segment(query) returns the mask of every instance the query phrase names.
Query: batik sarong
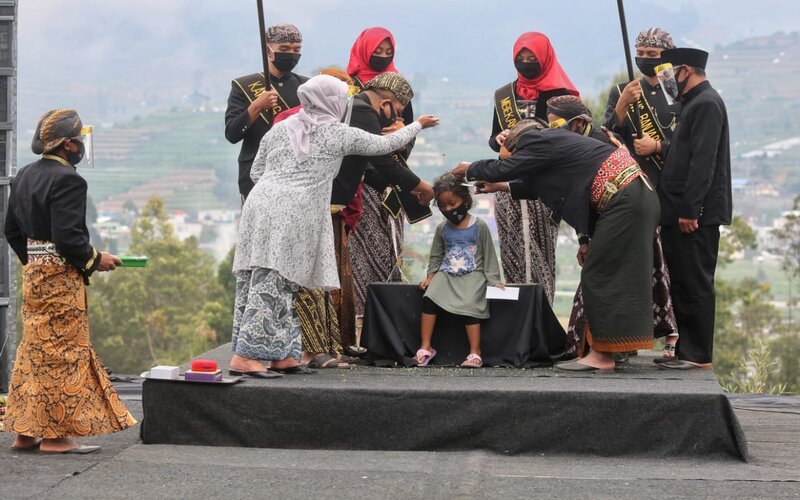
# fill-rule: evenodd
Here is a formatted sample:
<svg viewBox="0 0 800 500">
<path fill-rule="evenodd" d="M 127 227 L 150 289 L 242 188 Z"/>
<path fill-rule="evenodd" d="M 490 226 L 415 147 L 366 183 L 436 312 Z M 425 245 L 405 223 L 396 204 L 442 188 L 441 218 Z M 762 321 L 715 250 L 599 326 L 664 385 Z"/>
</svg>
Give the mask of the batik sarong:
<svg viewBox="0 0 800 500">
<path fill-rule="evenodd" d="M 502 265 L 505 282 L 511 284 L 523 284 L 536 283 L 543 286 L 548 301 L 552 304 L 555 291 L 555 269 L 556 249 L 559 227 L 551 218 L 551 211 L 540 200 L 514 200 L 509 193 L 495 193 L 495 218 L 497 223 Z"/>
<path fill-rule="evenodd" d="M 24 332 L 18 348 L 9 390 L 4 431 L 45 439 L 72 438 L 106 434 L 123 430 L 136 423 L 112 385 L 105 369 L 90 343 L 85 286 L 81 273 L 56 255 L 29 255 L 29 263 L 23 267 L 23 293 L 22 316 Z M 30 242 L 42 245 L 47 242 Z"/>
<path fill-rule="evenodd" d="M 338 318 L 331 294 L 318 289 L 312 290 L 301 288 L 295 300 L 295 308 L 301 327 L 301 334 L 302 350 L 309 353 L 318 354 L 327 353 L 335 356 L 343 352 L 340 338 Z"/>
<path fill-rule="evenodd" d="M 343 217 L 338 213 L 332 215 L 332 220 L 334 232 L 334 243 L 340 283 L 340 289 L 331 291 L 330 295 L 338 321 L 341 343 L 344 348 L 356 344 L 356 314 L 354 280 L 351 258 L 349 248 L 349 236 L 347 226 Z"/>
<path fill-rule="evenodd" d="M 257 268 L 252 270 L 235 272 L 236 290 L 232 340 L 233 353 L 246 358 L 260 360 L 280 360 L 288 358 L 300 359 L 301 351 L 301 333 L 300 322 L 295 312 L 294 301 L 299 288 L 296 284 L 283 278 L 277 271 L 271 269 Z"/>
<path fill-rule="evenodd" d="M 670 294 L 670 282 L 669 273 L 665 263 L 661 243 L 660 228 L 657 229 L 653 245 L 654 262 L 652 277 L 653 318 L 653 330 L 655 339 L 678 334 L 675 315 Z M 579 285 L 574 298 L 567 331 L 567 354 L 576 354 L 580 338 L 580 334 L 585 326 L 585 315 L 581 285 Z"/>
<path fill-rule="evenodd" d="M 367 288 L 370 283 L 396 281 L 400 281 L 400 273 L 397 264 L 403 249 L 403 233 L 404 215 L 394 219 L 386 208 L 382 206 L 382 194 L 364 184 L 363 191 L 363 212 L 356 229 L 349 238 L 349 245 L 355 289 L 355 309 L 358 316 L 364 315 Z"/>
</svg>

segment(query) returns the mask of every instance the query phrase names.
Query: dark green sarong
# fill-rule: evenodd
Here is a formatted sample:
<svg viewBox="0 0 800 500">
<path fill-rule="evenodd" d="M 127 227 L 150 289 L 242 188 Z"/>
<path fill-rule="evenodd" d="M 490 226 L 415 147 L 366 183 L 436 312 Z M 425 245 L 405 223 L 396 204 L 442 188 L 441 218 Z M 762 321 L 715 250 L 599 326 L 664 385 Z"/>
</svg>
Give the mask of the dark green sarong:
<svg viewBox="0 0 800 500">
<path fill-rule="evenodd" d="M 653 336 L 652 270 L 653 266 L 653 240 L 660 216 L 660 207 L 657 194 L 646 187 L 643 179 L 638 179 L 614 195 L 598 219 L 581 276 L 585 310 L 588 326 L 585 332 L 586 343 L 593 349 L 602 352 L 625 352 L 652 348 Z"/>
</svg>

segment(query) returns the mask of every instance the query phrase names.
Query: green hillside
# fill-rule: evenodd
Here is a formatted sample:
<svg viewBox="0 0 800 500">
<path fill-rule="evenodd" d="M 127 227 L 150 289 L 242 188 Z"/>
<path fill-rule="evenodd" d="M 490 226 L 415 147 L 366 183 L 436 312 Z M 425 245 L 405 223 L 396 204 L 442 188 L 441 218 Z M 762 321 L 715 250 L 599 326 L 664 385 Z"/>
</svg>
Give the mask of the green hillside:
<svg viewBox="0 0 800 500">
<path fill-rule="evenodd" d="M 200 209 L 236 207 L 238 202 L 236 182 L 237 174 L 237 147 L 229 144 L 223 137 L 223 117 L 221 113 L 205 113 L 182 109 L 175 109 L 158 113 L 142 118 L 134 118 L 131 122 L 110 127 L 96 127 L 94 135 L 96 169 L 82 171 L 90 186 L 90 194 L 97 203 L 116 195 L 123 194 L 138 186 L 146 185 L 160 191 L 158 180 L 180 171 L 191 170 L 206 170 L 215 172 L 216 181 L 199 190 L 191 188 L 185 189 L 177 188 L 174 193 L 164 195 L 168 208 L 191 211 Z M 177 186 L 164 186 L 166 190 Z"/>
<path fill-rule="evenodd" d="M 709 79 L 725 100 L 731 124 L 732 151 L 736 154 L 796 135 L 800 135 L 800 94 L 797 89 L 800 78 L 800 33 L 780 33 L 773 36 L 753 38 L 713 49 L 708 64 Z"/>
</svg>

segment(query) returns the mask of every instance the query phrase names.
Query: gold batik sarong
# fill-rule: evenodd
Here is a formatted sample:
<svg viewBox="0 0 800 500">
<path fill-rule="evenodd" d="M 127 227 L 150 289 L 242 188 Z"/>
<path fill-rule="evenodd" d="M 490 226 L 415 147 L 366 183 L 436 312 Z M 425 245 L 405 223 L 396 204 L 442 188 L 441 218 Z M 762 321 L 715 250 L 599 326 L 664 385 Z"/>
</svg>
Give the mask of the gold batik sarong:
<svg viewBox="0 0 800 500">
<path fill-rule="evenodd" d="M 23 271 L 23 297 L 22 314 L 24 333 L 18 348 L 9 391 L 7 412 L 3 431 L 47 439 L 82 437 L 110 433 L 126 429 L 136 423 L 112 385 L 102 363 L 90 343 L 85 289 L 82 274 L 56 254 L 29 255 L 29 261 Z M 30 241 L 28 245 L 47 243 Z"/>
</svg>

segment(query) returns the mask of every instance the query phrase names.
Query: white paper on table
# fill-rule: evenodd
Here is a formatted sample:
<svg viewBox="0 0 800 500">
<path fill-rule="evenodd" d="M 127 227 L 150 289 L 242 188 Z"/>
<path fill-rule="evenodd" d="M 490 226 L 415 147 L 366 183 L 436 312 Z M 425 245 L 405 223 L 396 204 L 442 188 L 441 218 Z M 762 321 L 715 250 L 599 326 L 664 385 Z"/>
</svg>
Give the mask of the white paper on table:
<svg viewBox="0 0 800 500">
<path fill-rule="evenodd" d="M 519 296 L 519 288 L 515 287 L 505 287 L 505 289 L 501 289 L 497 287 L 491 286 L 487 286 L 486 293 L 486 298 L 489 299 L 510 300 L 514 301 L 518 300 Z"/>
</svg>

